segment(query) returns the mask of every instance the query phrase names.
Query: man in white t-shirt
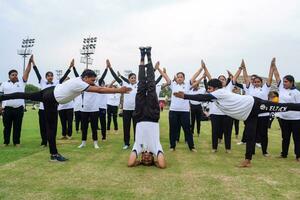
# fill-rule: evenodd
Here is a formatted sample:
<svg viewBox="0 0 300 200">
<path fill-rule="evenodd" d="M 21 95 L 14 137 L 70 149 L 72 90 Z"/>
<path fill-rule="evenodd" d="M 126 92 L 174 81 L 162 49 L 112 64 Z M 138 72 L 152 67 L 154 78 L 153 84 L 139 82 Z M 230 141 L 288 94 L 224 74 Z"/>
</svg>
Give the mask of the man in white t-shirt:
<svg viewBox="0 0 300 200">
<path fill-rule="evenodd" d="M 50 159 L 52 161 L 64 161 L 68 160 L 58 153 L 56 146 L 57 122 L 57 108 L 58 104 L 63 104 L 67 103 L 71 101 L 76 97 L 80 95 L 83 91 L 99 93 L 125 93 L 130 91 L 130 89 L 126 87 L 122 87 L 118 89 L 112 88 L 108 88 L 96 86 L 94 84 L 96 77 L 97 76 L 95 72 L 87 69 L 82 73 L 81 77 L 73 78 L 63 83 L 56 86 L 50 87 L 35 93 L 27 93 L 21 92 L 9 94 L 0 95 L 0 102 L 5 100 L 16 99 L 27 99 L 35 101 L 43 102 L 45 111 L 47 137 L 51 154 Z M 70 67 L 74 67 L 74 58 L 71 62 Z"/>
<path fill-rule="evenodd" d="M 165 160 L 162 147 L 160 143 L 159 134 L 159 124 L 160 110 L 157 97 L 156 90 L 155 78 L 153 66 L 149 55 L 152 48 L 140 48 L 141 51 L 145 51 L 147 55 L 148 59 L 148 63 L 146 66 L 143 62 L 139 67 L 138 81 L 138 87 L 136 97 L 136 104 L 135 108 L 134 115 L 137 121 L 136 130 L 136 136 L 134 145 L 128 161 L 128 166 L 132 167 L 136 166 L 140 164 L 147 166 L 155 165 L 160 168 L 165 168 L 166 166 Z M 141 159 L 139 162 L 138 157 L 141 153 Z M 147 69 L 146 76 L 145 74 L 145 66 Z M 155 155 L 158 161 L 155 161 L 154 157 Z"/>
<path fill-rule="evenodd" d="M 247 138 L 245 160 L 241 163 L 240 167 L 250 167 L 251 165 L 252 154 L 254 150 L 255 146 L 255 140 L 257 119 L 259 114 L 269 112 L 284 112 L 292 110 L 296 111 L 300 111 L 300 104 L 286 103 L 275 103 L 247 95 L 241 95 L 235 94 L 223 88 L 222 87 L 222 83 L 217 79 L 211 79 L 208 83 L 208 92 L 211 94 L 202 94 L 194 95 L 184 94 L 183 92 L 179 92 L 173 93 L 176 97 L 198 101 L 211 101 L 215 102 L 216 106 L 225 114 L 235 119 L 245 121 L 245 134 Z"/>
</svg>

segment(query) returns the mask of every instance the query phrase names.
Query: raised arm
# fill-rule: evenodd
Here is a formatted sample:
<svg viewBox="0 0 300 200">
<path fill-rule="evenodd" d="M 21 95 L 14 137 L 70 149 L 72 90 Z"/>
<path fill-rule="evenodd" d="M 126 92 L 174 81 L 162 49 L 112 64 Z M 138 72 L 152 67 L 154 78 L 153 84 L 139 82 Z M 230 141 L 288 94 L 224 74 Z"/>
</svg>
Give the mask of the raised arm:
<svg viewBox="0 0 300 200">
<path fill-rule="evenodd" d="M 273 58 L 271 64 L 273 68 L 273 71 L 274 75 L 277 85 L 280 83 L 281 79 L 281 78 L 276 65 L 276 58 Z"/>
<path fill-rule="evenodd" d="M 106 63 L 106 67 L 103 73 L 102 74 L 102 75 L 98 81 L 99 87 L 101 85 L 107 74 L 108 68 L 109 65 L 110 67 L 110 62 L 107 58 Z"/>
<path fill-rule="evenodd" d="M 244 60 L 242 60 L 241 66 L 243 70 L 243 75 L 244 81 L 246 85 L 246 87 L 249 87 L 250 86 L 250 82 L 249 78 L 245 64 Z"/>
<path fill-rule="evenodd" d="M 73 66 L 73 70 L 74 74 L 75 77 L 79 77 L 79 75 L 75 66 Z"/>
<path fill-rule="evenodd" d="M 272 64 L 273 62 L 274 57 L 271 62 L 271 65 L 270 65 L 268 78 L 266 83 L 268 87 L 270 87 L 272 83 L 272 79 L 274 71 L 274 68 Z"/>
<path fill-rule="evenodd" d="M 26 68 L 24 72 L 23 73 L 23 78 L 22 76 L 23 82 L 27 82 L 29 75 L 29 74 L 31 70 L 31 66 L 33 58 L 33 56 L 32 54 L 29 60 Z"/>
<path fill-rule="evenodd" d="M 124 81 L 129 84 L 130 83 L 128 79 L 120 74 L 119 70 L 118 72 L 118 76 Z"/>
<path fill-rule="evenodd" d="M 60 84 L 64 82 L 64 81 L 67 77 L 71 71 L 71 67 L 72 69 L 75 65 L 74 64 L 74 59 L 72 59 L 68 69 L 63 76 L 59 81 Z"/>
<path fill-rule="evenodd" d="M 113 87 L 113 85 L 116 81 L 117 80 L 113 80 L 108 86 L 109 88 Z"/>
<path fill-rule="evenodd" d="M 206 66 L 206 65 L 202 59 L 201 61 L 201 65 L 204 70 L 205 73 L 207 78 L 210 80 L 212 79 L 211 75 L 208 70 Z"/>
<path fill-rule="evenodd" d="M 240 66 L 235 74 L 232 78 L 232 80 L 233 84 L 237 84 L 237 80 L 239 77 L 243 69 L 241 66 Z"/>
<path fill-rule="evenodd" d="M 107 65 L 114 79 L 115 79 L 121 86 L 123 82 L 117 75 L 114 71 L 112 67 L 111 66 L 110 62 L 108 63 L 107 64 Z"/>
<path fill-rule="evenodd" d="M 196 80 L 196 78 L 200 75 L 203 70 L 203 67 L 202 66 L 198 69 L 197 70 L 193 76 L 192 77 L 190 81 L 192 85 Z"/>
<path fill-rule="evenodd" d="M 36 75 L 38 79 L 39 84 L 40 83 L 42 78 L 38 69 L 33 58 L 32 57 L 32 61 L 31 61 L 33 66 L 33 70 L 34 70 Z"/>
<path fill-rule="evenodd" d="M 158 61 L 155 66 L 155 69 L 158 70 L 162 77 L 165 79 L 166 83 L 165 85 L 164 83 L 164 87 L 171 84 L 171 81 L 169 77 L 166 72 L 165 67 L 163 71 L 161 70 L 159 66 L 160 66 L 160 64 Z"/>
</svg>

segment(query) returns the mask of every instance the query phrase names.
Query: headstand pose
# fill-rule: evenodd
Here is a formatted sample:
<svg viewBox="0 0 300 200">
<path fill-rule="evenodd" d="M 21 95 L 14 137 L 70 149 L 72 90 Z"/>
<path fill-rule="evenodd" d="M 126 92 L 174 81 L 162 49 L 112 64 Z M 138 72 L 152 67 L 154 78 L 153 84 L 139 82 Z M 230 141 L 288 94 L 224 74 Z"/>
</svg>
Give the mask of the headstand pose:
<svg viewBox="0 0 300 200">
<path fill-rule="evenodd" d="M 208 92 L 211 94 L 206 94 L 190 95 L 179 92 L 173 93 L 176 97 L 198 101 L 213 101 L 220 110 L 227 115 L 235 119 L 245 121 L 245 134 L 247 138 L 245 159 L 240 165 L 240 167 L 251 167 L 251 162 L 252 156 L 255 146 L 256 126 L 259 114 L 269 112 L 279 112 L 296 111 L 300 111 L 300 103 L 276 103 L 251 96 L 247 95 L 241 95 L 235 94 L 223 88 L 220 80 L 216 79 L 211 79 L 208 83 Z M 273 60 L 274 64 L 271 65 L 275 67 L 275 60 Z"/>
<path fill-rule="evenodd" d="M 126 87 L 116 88 L 108 88 L 96 86 L 94 84 L 97 75 L 94 71 L 87 69 L 81 75 L 81 77 L 73 78 L 63 83 L 56 86 L 49 87 L 38 92 L 32 93 L 26 93 L 22 92 L 0 95 L 0 102 L 5 100 L 16 99 L 25 99 L 35 101 L 43 102 L 45 111 L 46 129 L 47 137 L 51 154 L 50 159 L 52 161 L 65 161 L 68 160 L 58 153 L 56 146 L 57 122 L 58 113 L 57 109 L 58 103 L 63 104 L 67 103 L 71 101 L 78 96 L 84 91 L 99 93 L 125 93 L 130 91 L 130 89 Z M 70 64 L 70 68 L 74 66 L 74 58 Z"/>
<path fill-rule="evenodd" d="M 138 87 L 136 97 L 136 104 L 135 108 L 134 115 L 137 121 L 136 130 L 136 137 L 134 145 L 128 161 L 128 166 L 132 167 L 136 166 L 140 164 L 148 166 L 155 165 L 160 168 L 165 168 L 166 166 L 165 160 L 161 144 L 159 138 L 159 126 L 160 110 L 157 96 L 156 92 L 156 88 L 154 70 L 151 60 L 148 57 L 148 64 L 144 66 L 144 57 L 142 56 L 141 62 L 139 68 L 138 81 Z M 141 52 L 141 55 L 146 55 L 142 52 L 146 49 L 144 48 L 140 48 Z M 138 155 L 142 154 L 141 155 L 141 160 L 138 160 Z M 158 158 L 155 162 L 154 155 Z M 144 69 L 147 68 L 147 71 Z M 165 76 L 164 74 L 161 75 Z"/>
</svg>

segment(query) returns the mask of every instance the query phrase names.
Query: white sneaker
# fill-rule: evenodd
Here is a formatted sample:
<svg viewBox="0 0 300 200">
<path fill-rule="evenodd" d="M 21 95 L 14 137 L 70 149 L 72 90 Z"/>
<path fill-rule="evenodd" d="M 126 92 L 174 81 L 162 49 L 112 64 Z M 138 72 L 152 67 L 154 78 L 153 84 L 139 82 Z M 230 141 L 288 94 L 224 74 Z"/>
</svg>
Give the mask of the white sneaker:
<svg viewBox="0 0 300 200">
<path fill-rule="evenodd" d="M 238 142 L 237 145 L 243 145 L 247 143 L 242 142 Z"/>
<path fill-rule="evenodd" d="M 81 145 L 78 146 L 78 148 L 82 148 L 86 146 L 86 143 L 84 142 L 82 142 Z"/>
<path fill-rule="evenodd" d="M 123 150 L 126 150 L 130 147 L 128 145 L 124 145 L 123 148 Z"/>
<path fill-rule="evenodd" d="M 98 144 L 94 144 L 94 148 L 96 149 L 100 149 L 99 148 Z"/>
<path fill-rule="evenodd" d="M 261 148 L 261 144 L 260 143 L 256 143 L 256 147 Z"/>
</svg>

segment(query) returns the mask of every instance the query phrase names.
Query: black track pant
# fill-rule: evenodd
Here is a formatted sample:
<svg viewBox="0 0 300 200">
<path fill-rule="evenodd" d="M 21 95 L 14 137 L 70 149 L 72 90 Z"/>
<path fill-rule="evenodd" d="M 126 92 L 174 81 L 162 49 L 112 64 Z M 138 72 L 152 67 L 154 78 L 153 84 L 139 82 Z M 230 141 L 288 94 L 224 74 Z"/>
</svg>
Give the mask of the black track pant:
<svg viewBox="0 0 300 200">
<path fill-rule="evenodd" d="M 260 136 L 260 140 L 262 152 L 263 154 L 267 154 L 268 140 L 268 130 L 269 120 L 269 116 L 264 116 L 262 117 L 258 117 L 257 125 L 256 134 Z"/>
<path fill-rule="evenodd" d="M 67 134 L 70 138 L 72 136 L 72 132 L 73 118 L 74 113 L 73 108 L 69 109 L 65 109 L 61 110 L 58 111 L 61 123 L 62 129 L 62 136 L 67 136 Z"/>
<path fill-rule="evenodd" d="M 224 115 L 210 115 L 212 128 L 212 149 L 217 149 L 218 147 L 218 138 L 224 134 L 225 148 L 225 149 L 230 150 L 231 148 L 231 140 L 232 128 L 233 120 L 231 117 Z"/>
<path fill-rule="evenodd" d="M 47 139 L 46 126 L 46 122 L 45 111 L 40 109 L 38 112 L 39 118 L 40 133 L 41 137 L 41 145 L 47 145 Z"/>
<path fill-rule="evenodd" d="M 262 113 L 271 112 L 284 112 L 293 110 L 294 111 L 300 111 L 300 104 L 286 103 L 272 103 L 274 102 L 264 100 L 254 97 L 254 104 L 251 112 L 245 122 L 245 128 L 246 146 L 246 150 L 245 159 L 252 159 L 252 155 L 254 151 L 255 147 L 256 132 L 257 126 L 258 114 Z"/>
<path fill-rule="evenodd" d="M 118 106 L 107 105 L 107 130 L 110 130 L 111 123 L 111 119 L 113 118 L 114 128 L 114 130 L 118 130 L 117 113 L 118 115 Z"/>
<path fill-rule="evenodd" d="M 88 127 L 90 121 L 92 132 L 92 139 L 95 141 L 99 140 L 98 139 L 97 133 L 98 123 L 98 118 L 99 112 L 95 111 L 97 112 L 81 112 L 81 116 L 82 118 L 81 123 L 82 137 L 82 141 L 86 141 L 87 139 Z"/>
<path fill-rule="evenodd" d="M 56 142 L 57 126 L 58 113 L 57 108 L 58 104 L 54 96 L 53 92 L 55 87 L 50 87 L 45 89 L 38 92 L 32 93 L 16 93 L 0 95 L 0 101 L 8 100 L 13 99 L 23 99 L 35 101 L 43 102 L 44 106 L 45 115 L 46 127 L 47 138 L 48 140 L 50 150 L 50 154 L 57 154 Z"/>
<path fill-rule="evenodd" d="M 235 134 L 236 136 L 239 135 L 239 120 L 233 119 L 234 126 L 235 130 Z"/>
<path fill-rule="evenodd" d="M 124 139 L 124 144 L 129 146 L 130 144 L 130 135 L 131 122 L 132 120 L 133 124 L 134 137 L 135 139 L 135 133 L 136 121 L 134 117 L 133 116 L 133 112 L 135 111 L 131 110 L 123 110 L 123 123 Z"/>
<path fill-rule="evenodd" d="M 24 108 L 25 107 L 21 106 L 16 108 L 10 107 L 6 107 L 4 108 L 3 121 L 4 128 L 3 130 L 4 140 L 4 144 L 8 144 L 10 143 L 11 129 L 13 128 L 13 145 L 20 144 L 21 130 L 23 117 L 24 115 Z"/>
<path fill-rule="evenodd" d="M 102 139 L 106 139 L 106 110 L 107 109 L 99 108 L 99 116 L 101 128 Z"/>
<path fill-rule="evenodd" d="M 73 112 L 75 113 L 75 125 L 76 131 L 79 131 L 80 127 L 81 119 L 81 111 L 77 111 Z"/>
<path fill-rule="evenodd" d="M 192 134 L 194 133 L 194 129 L 195 123 L 196 121 L 197 130 L 197 134 L 200 135 L 201 119 L 203 115 L 203 110 L 201 104 L 197 105 L 190 104 L 191 108 L 191 130 Z"/>
<path fill-rule="evenodd" d="M 294 152 L 296 156 L 296 158 L 300 158 L 300 120 L 288 120 L 280 119 L 280 124 L 282 135 L 282 149 L 281 156 L 283 157 L 287 157 L 288 155 L 289 147 L 290 143 L 290 139 L 291 135 L 292 135 L 294 143 Z"/>
</svg>

